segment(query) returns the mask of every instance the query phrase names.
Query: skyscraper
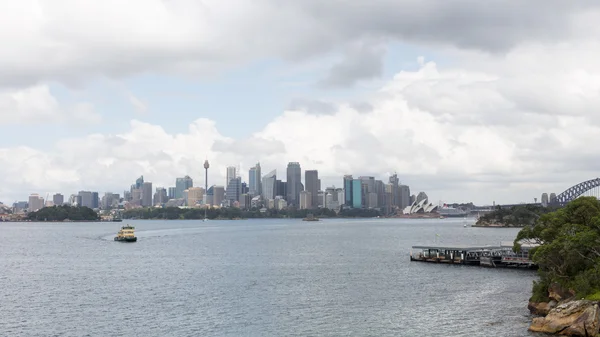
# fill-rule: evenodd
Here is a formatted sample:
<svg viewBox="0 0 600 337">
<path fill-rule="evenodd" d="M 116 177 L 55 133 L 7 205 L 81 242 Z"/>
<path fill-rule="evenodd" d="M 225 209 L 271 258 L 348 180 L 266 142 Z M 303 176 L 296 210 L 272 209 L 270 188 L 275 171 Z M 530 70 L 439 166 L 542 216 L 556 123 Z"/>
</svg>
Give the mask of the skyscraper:
<svg viewBox="0 0 600 337">
<path fill-rule="evenodd" d="M 400 208 L 403 209 L 410 205 L 411 205 L 410 198 L 410 190 L 409 186 L 405 185 L 400 185 L 399 188 L 400 201 L 399 204 Z"/>
<path fill-rule="evenodd" d="M 268 200 L 273 199 L 275 198 L 276 186 L 276 170 L 274 170 L 265 175 L 262 179 L 262 191 L 263 191 L 262 195 L 263 199 Z"/>
<path fill-rule="evenodd" d="M 230 180 L 225 193 L 226 197 L 225 197 L 228 201 L 230 206 L 232 206 L 235 201 L 240 201 L 241 189 L 242 185 L 241 181 L 241 177 L 237 177 Z"/>
<path fill-rule="evenodd" d="M 310 209 L 317 208 L 319 204 L 318 199 L 319 183 L 318 174 L 318 170 L 305 170 L 305 181 L 306 191 L 310 193 L 310 199 L 307 201 L 306 208 Z"/>
<path fill-rule="evenodd" d="M 176 199 L 180 199 L 183 198 L 183 192 L 191 187 L 193 187 L 193 179 L 186 175 L 185 177 L 181 178 L 176 178 L 175 197 Z"/>
<path fill-rule="evenodd" d="M 353 179 L 355 180 L 352 180 L 352 207 L 355 208 L 362 208 L 363 204 L 362 191 L 363 191 L 362 184 L 361 180 L 357 179 Z"/>
<path fill-rule="evenodd" d="M 256 176 L 256 167 L 251 167 L 249 170 L 248 182 L 249 188 L 249 194 L 254 195 L 258 194 L 257 193 Z"/>
<path fill-rule="evenodd" d="M 389 177 L 389 182 L 392 186 L 392 205 L 394 206 L 401 207 L 401 200 L 399 186 L 399 181 L 398 177 L 396 173 L 393 174 L 393 175 Z"/>
<path fill-rule="evenodd" d="M 28 205 L 29 205 L 28 210 L 30 212 L 36 211 L 44 207 L 44 199 L 37 194 L 32 194 L 29 196 Z"/>
<path fill-rule="evenodd" d="M 299 162 L 289 162 L 287 168 L 287 199 L 288 205 L 295 207 L 299 207 L 299 201 L 300 191 L 302 191 L 301 174 L 301 168 Z"/>
<path fill-rule="evenodd" d="M 340 200 L 340 204 L 342 204 L 348 207 L 353 207 L 353 200 L 352 202 L 353 194 L 353 176 L 351 175 L 345 175 L 343 179 L 344 199 Z"/>
<path fill-rule="evenodd" d="M 152 183 L 150 182 L 144 182 L 141 189 L 141 206 L 144 207 L 151 207 L 153 204 L 153 194 Z"/>
<path fill-rule="evenodd" d="M 226 170 L 226 182 L 224 186 L 227 188 L 227 187 L 232 179 L 236 178 L 236 167 L 234 166 L 228 166 Z"/>
</svg>

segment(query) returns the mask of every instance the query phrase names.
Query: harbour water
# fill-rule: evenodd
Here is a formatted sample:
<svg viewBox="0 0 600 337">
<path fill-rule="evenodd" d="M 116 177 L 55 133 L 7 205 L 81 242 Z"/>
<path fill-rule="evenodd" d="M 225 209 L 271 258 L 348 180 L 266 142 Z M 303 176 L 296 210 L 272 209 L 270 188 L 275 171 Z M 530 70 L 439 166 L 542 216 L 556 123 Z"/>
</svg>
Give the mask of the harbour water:
<svg viewBox="0 0 600 337">
<path fill-rule="evenodd" d="M 315 222 L 270 219 L 234 221 L 125 221 L 121 223 L 0 223 L 0 336 L 375 336 L 535 336 L 527 331 L 530 318 L 526 306 L 535 272 L 530 271 L 409 262 L 410 246 L 418 244 L 496 244 L 514 239 L 518 229 L 463 227 L 463 219 L 424 220 L 392 219 L 349 220 L 332 219 Z M 137 243 L 115 243 L 112 236 L 126 223 L 136 226 Z"/>
</svg>

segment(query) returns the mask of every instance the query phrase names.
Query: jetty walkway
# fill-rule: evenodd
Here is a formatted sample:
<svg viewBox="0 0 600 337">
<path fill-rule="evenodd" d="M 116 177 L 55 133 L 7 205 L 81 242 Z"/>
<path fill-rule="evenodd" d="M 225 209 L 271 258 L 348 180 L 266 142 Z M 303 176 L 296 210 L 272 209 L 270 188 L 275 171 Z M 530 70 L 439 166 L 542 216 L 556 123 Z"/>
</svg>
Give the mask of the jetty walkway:
<svg viewBox="0 0 600 337">
<path fill-rule="evenodd" d="M 410 255 L 410 260 L 424 262 L 469 265 L 474 265 L 488 267 L 510 267 L 534 269 L 538 267 L 530 260 L 529 253 L 530 249 L 537 245 L 522 244 L 520 253 L 516 253 L 512 251 L 513 242 L 503 242 L 498 246 L 491 246 L 487 245 L 483 246 L 445 245 L 441 246 L 420 245 L 413 246 Z"/>
</svg>

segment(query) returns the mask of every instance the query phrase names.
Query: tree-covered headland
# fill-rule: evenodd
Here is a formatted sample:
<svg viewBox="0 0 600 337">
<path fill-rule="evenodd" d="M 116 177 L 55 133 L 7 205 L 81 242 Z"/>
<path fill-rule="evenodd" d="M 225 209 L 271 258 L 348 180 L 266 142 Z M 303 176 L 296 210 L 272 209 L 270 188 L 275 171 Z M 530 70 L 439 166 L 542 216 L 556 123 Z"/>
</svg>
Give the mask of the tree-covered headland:
<svg viewBox="0 0 600 337">
<path fill-rule="evenodd" d="M 35 221 L 63 221 L 67 220 L 76 221 L 96 221 L 100 219 L 99 215 L 91 208 L 83 206 L 76 206 L 63 205 L 59 206 L 45 207 L 37 211 L 28 213 L 27 216 L 28 220 Z"/>
<path fill-rule="evenodd" d="M 553 212 L 541 215 L 534 225 L 528 225 L 519 232 L 515 240 L 515 250 L 519 250 L 521 241 L 540 244 L 537 248 L 531 249 L 532 259 L 539 267 L 539 281 L 534 282 L 531 302 L 548 302 L 549 288 L 558 289 L 567 294 L 574 295 L 578 298 L 585 298 L 595 300 L 600 300 L 600 201 L 594 197 L 581 197 Z"/>
<path fill-rule="evenodd" d="M 262 213 L 259 209 L 243 210 L 239 208 L 229 207 L 231 208 L 210 208 L 206 210 L 206 215 L 208 219 L 241 219 L 264 218 L 304 218 L 311 214 L 315 217 L 325 218 L 330 217 L 373 217 L 380 216 L 380 212 L 376 210 L 366 209 L 345 209 L 336 214 L 336 212 L 329 209 L 299 210 L 291 208 L 283 210 L 268 209 Z M 122 215 L 124 219 L 129 219 L 133 218 L 142 219 L 202 219 L 205 217 L 205 210 L 200 208 L 189 208 L 167 207 L 165 208 L 138 208 L 124 211 Z"/>
<path fill-rule="evenodd" d="M 554 206 L 550 206 L 544 207 L 540 205 L 519 205 L 508 208 L 504 208 L 497 206 L 495 210 L 489 213 L 480 216 L 475 226 L 518 227 L 522 227 L 535 224 L 538 219 L 543 215 L 557 210 L 560 207 Z"/>
</svg>

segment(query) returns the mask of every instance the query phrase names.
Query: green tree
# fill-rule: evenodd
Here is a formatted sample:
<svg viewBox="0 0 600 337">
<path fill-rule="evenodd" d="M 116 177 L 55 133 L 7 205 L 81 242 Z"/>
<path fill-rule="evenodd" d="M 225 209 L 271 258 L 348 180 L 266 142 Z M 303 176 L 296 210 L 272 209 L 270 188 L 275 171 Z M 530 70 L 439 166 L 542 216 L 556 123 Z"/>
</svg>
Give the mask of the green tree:
<svg viewBox="0 0 600 337">
<path fill-rule="evenodd" d="M 534 284 L 533 295 L 534 300 L 543 300 L 547 298 L 549 285 L 557 285 L 570 291 L 579 297 L 589 296 L 600 292 L 600 201 L 594 197 L 580 197 L 554 212 L 542 215 L 535 224 L 527 226 L 519 232 L 514 242 L 516 251 L 520 249 L 519 242 L 538 243 L 538 247 L 532 250 L 532 259 L 539 267 L 540 280 Z"/>
</svg>

